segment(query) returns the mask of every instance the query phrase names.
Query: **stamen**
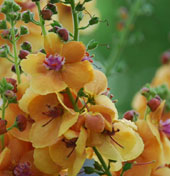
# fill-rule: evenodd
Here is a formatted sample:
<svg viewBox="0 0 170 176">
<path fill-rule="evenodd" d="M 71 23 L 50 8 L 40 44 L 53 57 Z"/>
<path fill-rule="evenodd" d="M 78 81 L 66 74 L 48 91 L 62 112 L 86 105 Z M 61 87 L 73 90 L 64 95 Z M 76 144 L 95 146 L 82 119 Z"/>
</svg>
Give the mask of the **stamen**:
<svg viewBox="0 0 170 176">
<path fill-rule="evenodd" d="M 15 167 L 13 172 L 14 176 L 31 176 L 32 175 L 31 170 L 31 164 L 28 162 L 23 162 L 25 163 L 20 163 Z"/>
<path fill-rule="evenodd" d="M 124 149 L 124 147 L 120 144 L 114 139 L 113 140 L 112 136 L 110 136 L 111 140 L 115 143 L 120 147 Z"/>
</svg>

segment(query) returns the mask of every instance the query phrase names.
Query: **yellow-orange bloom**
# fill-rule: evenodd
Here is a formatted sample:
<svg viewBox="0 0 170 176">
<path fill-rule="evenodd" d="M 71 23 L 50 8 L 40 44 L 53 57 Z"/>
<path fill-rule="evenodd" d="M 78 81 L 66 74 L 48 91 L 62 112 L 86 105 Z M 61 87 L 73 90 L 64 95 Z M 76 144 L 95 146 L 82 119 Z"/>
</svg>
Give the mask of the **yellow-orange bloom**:
<svg viewBox="0 0 170 176">
<path fill-rule="evenodd" d="M 44 53 L 32 54 L 28 55 L 27 59 L 23 60 L 21 63 L 22 68 L 25 72 L 31 76 L 31 88 L 37 93 L 42 94 L 46 94 L 54 92 L 58 92 L 64 90 L 68 86 L 74 89 L 78 90 L 84 86 L 87 83 L 93 80 L 93 69 L 89 61 L 81 61 L 85 55 L 85 46 L 80 42 L 72 41 L 67 43 L 63 43 L 55 33 L 49 33 L 44 40 L 44 44 L 47 55 L 43 54 Z"/>
</svg>

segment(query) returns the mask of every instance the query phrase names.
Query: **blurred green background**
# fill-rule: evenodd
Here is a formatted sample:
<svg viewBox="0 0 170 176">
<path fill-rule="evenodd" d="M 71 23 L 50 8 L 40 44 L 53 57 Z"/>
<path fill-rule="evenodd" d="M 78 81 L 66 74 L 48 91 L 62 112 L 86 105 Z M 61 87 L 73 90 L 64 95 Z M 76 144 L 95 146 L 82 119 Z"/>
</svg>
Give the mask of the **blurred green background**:
<svg viewBox="0 0 170 176">
<path fill-rule="evenodd" d="M 120 54 L 117 60 L 115 70 L 113 67 L 112 73 L 108 78 L 109 82 L 109 86 L 111 89 L 111 93 L 115 94 L 115 99 L 119 99 L 116 105 L 121 116 L 126 110 L 131 109 L 131 104 L 134 94 L 141 89 L 144 84 L 151 81 L 156 71 L 161 64 L 160 59 L 161 54 L 165 51 L 169 49 L 170 43 L 170 19 L 169 21 L 170 11 L 169 9 L 170 5 L 170 0 L 140 0 L 141 2 L 140 6 L 137 10 L 135 14 L 135 19 L 128 29 L 131 32 L 126 36 L 124 41 L 125 47 L 121 47 Z M 105 67 L 104 65 L 108 63 L 108 60 L 113 58 L 116 46 L 120 40 L 121 31 L 117 29 L 117 26 L 120 21 L 122 21 L 120 13 L 122 7 L 127 9 L 128 19 L 132 14 L 132 9 L 134 5 L 139 0 L 97 0 L 97 7 L 100 11 L 100 15 L 101 20 L 108 20 L 109 25 L 101 22 L 96 30 L 92 33 L 88 35 L 80 37 L 87 44 L 89 40 L 93 39 L 97 40 L 101 44 L 106 44 L 110 45 L 110 50 L 105 46 L 100 46 L 95 50 L 91 52 L 95 54 L 95 60 L 97 65 L 104 71 Z M 126 19 L 125 22 L 126 25 Z"/>
</svg>

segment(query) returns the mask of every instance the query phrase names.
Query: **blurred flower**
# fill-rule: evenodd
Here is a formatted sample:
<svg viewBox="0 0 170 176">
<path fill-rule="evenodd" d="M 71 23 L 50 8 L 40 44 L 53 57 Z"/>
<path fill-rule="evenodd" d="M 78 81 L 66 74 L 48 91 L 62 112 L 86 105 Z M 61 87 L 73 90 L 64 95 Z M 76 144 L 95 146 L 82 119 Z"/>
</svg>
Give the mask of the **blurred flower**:
<svg viewBox="0 0 170 176">
<path fill-rule="evenodd" d="M 28 55 L 26 60 L 22 60 L 21 65 L 23 70 L 31 76 L 31 86 L 33 90 L 37 93 L 42 94 L 46 94 L 54 92 L 58 92 L 64 90 L 68 86 L 71 88 L 78 90 L 84 86 L 87 83 L 93 80 L 93 69 L 89 61 L 81 61 L 85 54 L 85 46 L 81 42 L 71 41 L 67 43 L 63 43 L 55 33 L 49 33 L 44 40 L 44 45 L 47 55 L 43 54 L 44 53 L 32 54 Z"/>
</svg>

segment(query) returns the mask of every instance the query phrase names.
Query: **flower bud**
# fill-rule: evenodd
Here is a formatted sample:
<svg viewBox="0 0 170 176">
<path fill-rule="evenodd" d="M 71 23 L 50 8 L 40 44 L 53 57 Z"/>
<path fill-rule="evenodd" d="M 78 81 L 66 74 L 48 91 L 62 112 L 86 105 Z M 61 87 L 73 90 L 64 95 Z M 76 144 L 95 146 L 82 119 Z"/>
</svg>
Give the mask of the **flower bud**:
<svg viewBox="0 0 170 176">
<path fill-rule="evenodd" d="M 152 112 L 153 112 L 158 108 L 161 103 L 161 100 L 159 96 L 155 96 L 157 97 L 150 99 L 152 100 L 149 100 L 147 104 Z"/>
<path fill-rule="evenodd" d="M 1 34 L 2 38 L 7 39 L 10 37 L 10 31 L 8 30 L 4 30 L 4 32 L 3 30 Z"/>
<path fill-rule="evenodd" d="M 16 94 L 12 91 L 11 90 L 7 90 L 5 93 L 5 97 L 7 97 L 9 99 L 16 98 Z"/>
<path fill-rule="evenodd" d="M 58 13 L 57 10 L 56 6 L 51 3 L 48 3 L 47 5 L 47 9 L 52 11 L 53 14 L 57 14 Z"/>
<path fill-rule="evenodd" d="M 149 88 L 145 87 L 141 89 L 141 94 L 144 96 L 148 94 L 150 90 Z"/>
<path fill-rule="evenodd" d="M 32 47 L 30 42 L 26 41 L 27 42 L 23 42 L 21 46 L 22 49 L 25 50 L 29 51 L 30 53 L 32 51 Z"/>
<path fill-rule="evenodd" d="M 53 12 L 51 10 L 47 9 L 43 10 L 42 9 L 41 14 L 43 19 L 46 20 L 51 20 L 51 18 L 53 14 Z"/>
<path fill-rule="evenodd" d="M 137 116 L 140 115 L 135 111 L 133 110 L 129 110 L 131 111 L 127 111 L 124 115 L 123 118 L 124 118 L 131 121 L 136 121 L 137 120 Z"/>
<path fill-rule="evenodd" d="M 20 59 L 26 59 L 26 57 L 29 53 L 29 51 L 25 50 L 20 50 L 20 51 L 19 55 L 18 55 Z"/>
<path fill-rule="evenodd" d="M 17 116 L 16 119 L 17 127 L 20 131 L 24 131 L 26 128 L 27 124 L 27 120 L 25 116 L 21 114 Z"/>
<path fill-rule="evenodd" d="M 17 81 L 15 79 L 11 78 L 6 78 L 7 83 L 8 83 L 12 84 L 13 88 L 12 92 L 13 91 L 15 94 L 17 91 Z"/>
<path fill-rule="evenodd" d="M 89 22 L 89 25 L 93 25 L 98 23 L 99 22 L 99 18 L 97 17 L 92 17 Z"/>
<path fill-rule="evenodd" d="M 86 117 L 85 123 L 85 127 L 91 130 L 92 131 L 97 132 L 95 133 L 100 133 L 104 131 L 105 125 L 104 117 L 100 114 L 88 114 Z"/>
<path fill-rule="evenodd" d="M 170 51 L 167 51 L 163 53 L 161 57 L 162 64 L 168 64 L 170 61 Z"/>
<path fill-rule="evenodd" d="M 64 28 L 62 28 L 58 30 L 58 33 L 62 40 L 67 41 L 69 40 L 69 32 Z"/>
<path fill-rule="evenodd" d="M 34 14 L 32 12 L 28 11 L 24 11 L 22 14 L 22 21 L 25 21 L 23 22 L 28 23 L 32 21 Z"/>
<path fill-rule="evenodd" d="M 7 121 L 5 120 L 0 119 L 0 135 L 1 135 L 7 132 L 6 125 L 7 125 Z"/>
<path fill-rule="evenodd" d="M 0 29 L 7 29 L 7 25 L 5 20 L 0 20 Z"/>
<path fill-rule="evenodd" d="M 29 33 L 28 30 L 29 29 L 25 26 L 20 26 L 20 35 L 25 35 Z"/>
</svg>

